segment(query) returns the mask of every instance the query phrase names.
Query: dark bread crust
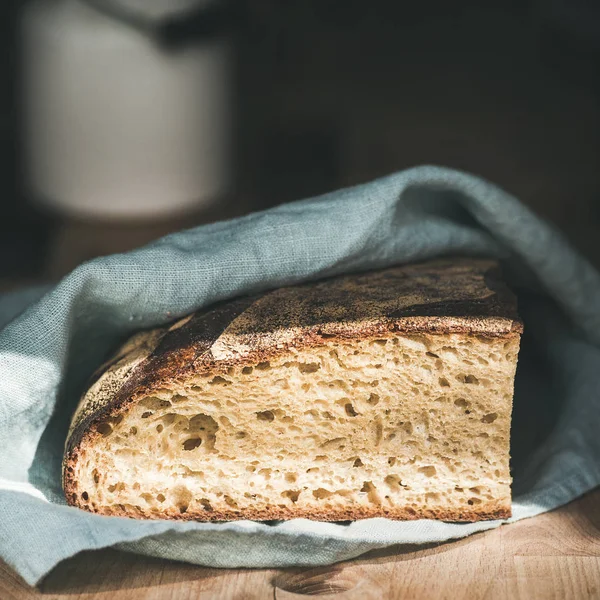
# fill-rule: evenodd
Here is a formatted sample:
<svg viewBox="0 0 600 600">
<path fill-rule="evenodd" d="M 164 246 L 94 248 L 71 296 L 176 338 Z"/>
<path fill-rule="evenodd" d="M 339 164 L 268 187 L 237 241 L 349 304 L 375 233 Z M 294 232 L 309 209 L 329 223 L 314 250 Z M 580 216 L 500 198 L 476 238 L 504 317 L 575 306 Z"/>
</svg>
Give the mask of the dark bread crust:
<svg viewBox="0 0 600 600">
<path fill-rule="evenodd" d="M 198 312 L 168 328 L 157 329 L 146 334 L 152 341 L 148 355 L 121 379 L 99 393 L 90 388 L 74 417 L 66 444 L 63 468 L 63 485 L 68 503 L 92 510 L 78 498 L 74 467 L 82 448 L 93 445 L 99 426 L 127 410 L 129 405 L 159 389 L 196 374 L 225 372 L 232 367 L 257 364 L 268 361 L 292 348 L 305 348 L 343 339 L 386 337 L 395 333 L 459 334 L 506 338 L 520 335 L 523 329 L 516 310 L 516 299 L 503 282 L 496 262 L 481 259 L 453 258 L 401 266 L 364 274 L 354 274 L 276 290 L 259 295 L 242 297 Z M 446 520 L 471 520 L 501 518 L 510 514 L 510 507 L 489 507 L 479 505 L 468 512 L 450 513 L 433 509 L 411 515 L 404 509 L 382 509 L 377 512 L 348 509 L 343 515 L 310 511 L 305 515 L 279 508 L 262 511 L 253 516 L 248 513 L 178 514 L 160 513 L 157 518 L 216 520 L 247 518 L 274 519 L 304 517 L 323 520 L 343 520 L 381 516 L 400 519 L 417 518 L 434 518 Z M 93 382 L 102 389 L 103 379 L 129 355 L 123 349 L 95 375 Z M 136 516 L 126 510 L 114 509 L 109 513 Z"/>
<path fill-rule="evenodd" d="M 151 519 L 165 519 L 185 521 L 227 521 L 244 519 L 261 521 L 284 520 L 299 518 L 332 522 L 349 521 L 381 517 L 397 520 L 431 519 L 452 522 L 472 522 L 484 520 L 507 519 L 511 517 L 511 507 L 498 502 L 487 502 L 468 510 L 449 510 L 445 507 L 396 507 L 392 508 L 381 506 L 376 508 L 366 507 L 349 507 L 342 509 L 327 509 L 272 506 L 262 510 L 252 509 L 234 510 L 216 510 L 209 512 L 205 510 L 189 510 L 183 514 L 177 510 L 169 510 L 150 512 L 143 511 L 132 506 L 120 505 L 109 508 L 94 509 L 90 506 L 87 510 L 109 516 Z"/>
</svg>

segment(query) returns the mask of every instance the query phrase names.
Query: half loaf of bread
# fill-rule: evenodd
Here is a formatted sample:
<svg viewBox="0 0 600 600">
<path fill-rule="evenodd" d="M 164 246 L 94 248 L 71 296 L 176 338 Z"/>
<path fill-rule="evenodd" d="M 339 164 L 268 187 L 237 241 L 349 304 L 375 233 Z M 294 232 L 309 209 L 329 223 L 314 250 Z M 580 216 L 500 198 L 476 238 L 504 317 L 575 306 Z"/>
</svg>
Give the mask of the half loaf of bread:
<svg viewBox="0 0 600 600">
<path fill-rule="evenodd" d="M 495 264 L 486 260 L 456 258 L 431 261 L 289 287 L 216 305 L 163 328 L 136 334 L 99 373 L 77 407 L 67 441 L 62 476 L 68 503 L 92 512 L 133 517 L 208 520 L 305 518 L 336 521 L 375 517 L 399 519 L 432 518 L 459 522 L 510 517 L 509 438 L 514 378 L 522 326 L 516 314 L 515 298 L 502 282 Z"/>
</svg>

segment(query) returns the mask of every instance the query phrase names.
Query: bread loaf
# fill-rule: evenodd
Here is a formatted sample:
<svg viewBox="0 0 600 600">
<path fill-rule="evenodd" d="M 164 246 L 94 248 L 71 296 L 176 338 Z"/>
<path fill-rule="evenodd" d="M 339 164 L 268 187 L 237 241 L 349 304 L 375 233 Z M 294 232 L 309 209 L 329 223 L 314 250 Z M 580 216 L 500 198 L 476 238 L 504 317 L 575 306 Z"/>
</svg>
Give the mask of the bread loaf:
<svg viewBox="0 0 600 600">
<path fill-rule="evenodd" d="M 184 318 L 169 327 L 138 333 L 100 370 L 73 417 L 65 451 L 63 482 L 68 503 L 103 515 L 197 520 L 270 519 L 304 518 L 333 521 L 378 517 L 401 519 L 429 518 L 456 521 L 504 518 L 511 515 L 509 439 L 514 378 L 522 326 L 517 316 L 515 298 L 502 282 L 495 264 L 484 259 L 444 259 L 328 279 L 222 303 Z"/>
</svg>

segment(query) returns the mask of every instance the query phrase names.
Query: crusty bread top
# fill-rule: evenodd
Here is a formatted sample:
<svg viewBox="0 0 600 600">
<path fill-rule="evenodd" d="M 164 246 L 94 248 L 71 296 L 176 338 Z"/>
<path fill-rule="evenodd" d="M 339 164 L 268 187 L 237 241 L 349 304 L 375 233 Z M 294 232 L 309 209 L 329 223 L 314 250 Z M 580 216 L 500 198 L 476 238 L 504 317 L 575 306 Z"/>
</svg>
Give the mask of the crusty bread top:
<svg viewBox="0 0 600 600">
<path fill-rule="evenodd" d="M 98 424 L 122 411 L 128 403 L 192 374 L 225 372 L 232 366 L 261 363 L 289 349 L 320 345 L 332 339 L 385 336 L 391 332 L 421 333 L 460 333 L 494 337 L 518 335 L 522 332 L 522 325 L 517 315 L 515 297 L 502 282 L 497 263 L 484 259 L 448 258 L 416 264 L 405 265 L 368 273 L 343 276 L 240 298 L 213 306 L 182 319 L 171 326 L 137 334 L 107 363 L 100 368 L 74 414 L 67 442 L 65 459 L 75 452 L 83 437 L 93 432 Z"/>
</svg>

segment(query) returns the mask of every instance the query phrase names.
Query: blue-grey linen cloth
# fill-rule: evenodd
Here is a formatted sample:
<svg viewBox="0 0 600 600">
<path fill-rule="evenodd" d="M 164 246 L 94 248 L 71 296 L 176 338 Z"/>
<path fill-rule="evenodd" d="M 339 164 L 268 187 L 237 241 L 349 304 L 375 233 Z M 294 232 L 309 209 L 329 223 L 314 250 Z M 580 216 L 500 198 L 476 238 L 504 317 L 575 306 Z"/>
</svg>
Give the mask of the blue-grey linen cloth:
<svg viewBox="0 0 600 600">
<path fill-rule="evenodd" d="M 513 426 L 514 520 L 529 517 L 563 504 L 600 484 L 600 436 L 598 432 L 600 395 L 600 275 L 558 234 L 507 193 L 476 177 L 440 167 L 412 168 L 373 182 L 233 220 L 200 227 L 170 235 L 134 252 L 95 259 L 80 266 L 55 287 L 7 295 L 0 299 L 0 527 L 0 555 L 33 585 L 60 561 L 82 550 L 110 547 L 216 567 L 258 567 L 326 564 L 354 557 L 369 550 L 399 543 L 423 543 L 453 539 L 500 525 L 500 521 L 460 524 L 423 520 L 403 523 L 374 518 L 347 524 L 321 523 L 301 519 L 285 522 L 178 523 L 97 516 L 66 505 L 61 489 L 60 467 L 64 441 L 71 414 L 88 377 L 113 347 L 135 330 L 163 324 L 210 303 L 245 293 L 356 270 L 365 270 L 442 255 L 474 255 L 500 258 L 509 282 L 518 293 L 525 329 L 517 376 Z"/>
</svg>

